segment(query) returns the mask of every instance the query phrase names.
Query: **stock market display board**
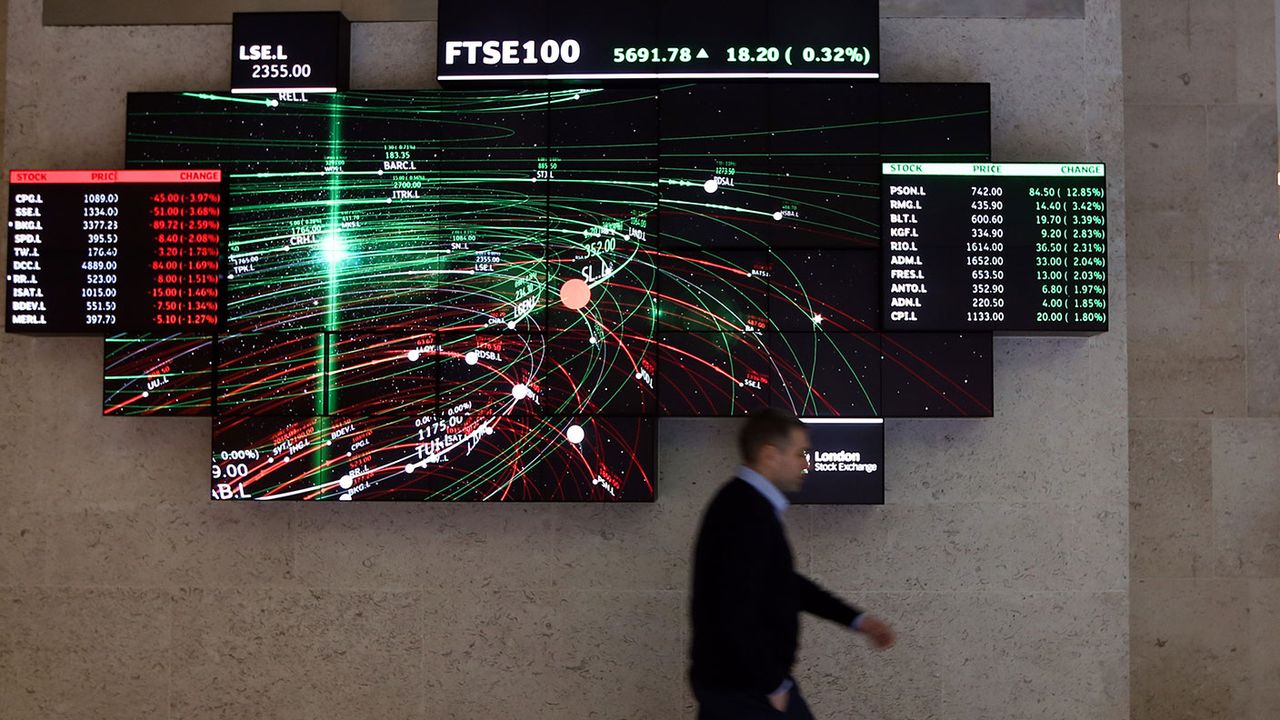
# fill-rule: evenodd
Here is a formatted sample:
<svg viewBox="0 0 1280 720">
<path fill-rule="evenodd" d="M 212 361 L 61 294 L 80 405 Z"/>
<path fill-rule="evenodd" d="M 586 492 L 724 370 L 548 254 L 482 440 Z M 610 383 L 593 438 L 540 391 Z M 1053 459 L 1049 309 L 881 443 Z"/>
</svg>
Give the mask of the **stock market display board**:
<svg viewBox="0 0 1280 720">
<path fill-rule="evenodd" d="M 652 431 L 656 417 L 741 415 L 772 404 L 804 416 L 861 422 L 842 445 L 825 426 L 829 474 L 857 468 L 863 501 L 883 496 L 883 418 L 894 416 L 986 416 L 991 414 L 990 334 L 906 337 L 883 333 L 879 297 L 881 164 L 891 158 L 926 161 L 960 153 L 977 162 L 989 159 L 988 89 L 983 85 L 820 85 L 692 84 L 643 88 L 387 93 L 353 92 L 291 100 L 192 93 L 130 95 L 128 159 L 135 168 L 218 165 L 231 181 L 223 332 L 207 335 L 120 334 L 107 339 L 105 410 L 111 414 L 214 414 L 214 496 L 221 499 L 652 500 Z"/>
<path fill-rule="evenodd" d="M 166 170 L 15 170 L 10 172 L 6 310 L 6 330 L 11 332 L 64 334 L 120 331 L 147 332 L 217 330 L 219 322 L 221 263 L 226 194 L 220 169 Z"/>
<path fill-rule="evenodd" d="M 1105 181 L 1102 166 L 991 163 L 988 87 L 982 84 L 698 83 L 670 85 L 262 95 L 199 92 L 130 94 L 126 169 L 55 183 L 53 171 L 28 171 L 11 185 L 9 330 L 97 331 L 106 335 L 103 413 L 124 416 L 202 415 L 214 418 L 211 497 L 221 500 L 652 501 L 656 419 L 742 415 L 770 405 L 786 407 L 814 424 L 809 502 L 883 502 L 885 418 L 992 416 L 992 333 L 1099 332 L 1107 328 Z"/>
<path fill-rule="evenodd" d="M 895 330 L 1093 333 L 1107 330 L 1108 323 L 1105 167 L 1098 164 L 965 163 L 892 163 L 884 165 L 882 225 L 888 247 L 883 255 L 885 328 Z"/>
</svg>

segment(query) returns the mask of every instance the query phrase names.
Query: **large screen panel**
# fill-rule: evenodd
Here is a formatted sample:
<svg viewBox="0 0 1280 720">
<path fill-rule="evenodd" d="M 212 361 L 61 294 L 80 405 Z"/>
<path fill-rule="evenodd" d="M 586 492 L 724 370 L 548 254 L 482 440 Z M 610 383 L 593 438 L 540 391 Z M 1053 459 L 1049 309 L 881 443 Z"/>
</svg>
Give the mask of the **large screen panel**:
<svg viewBox="0 0 1280 720">
<path fill-rule="evenodd" d="M 965 163 L 887 163 L 884 168 L 884 226 L 889 246 L 883 255 L 885 327 L 890 330 L 943 331 L 988 330 L 1000 332 L 1102 332 L 1108 325 L 1106 186 L 1104 166 L 1097 164 Z"/>
<path fill-rule="evenodd" d="M 268 457 L 270 463 L 215 469 L 214 495 L 225 498 L 610 501 L 651 498 L 651 484 L 637 496 L 625 477 L 652 478 L 645 437 L 654 415 L 738 415 L 779 403 L 805 415 L 876 420 L 889 413 L 879 347 L 879 180 L 883 148 L 914 134 L 929 152 L 958 127 L 978 139 L 953 138 L 950 148 L 985 155 L 986 86 L 912 86 L 913 105 L 892 88 L 817 84 L 800 90 L 732 85 L 448 93 L 351 92 L 323 98 L 241 102 L 215 94 L 138 95 L 130 99 L 130 163 L 160 168 L 217 162 L 231 178 L 229 268 L 233 285 L 226 351 L 219 355 L 217 462 Z M 226 480 L 245 471 L 254 479 L 243 487 Z M 886 107 L 896 113 L 893 128 L 880 121 Z M 935 114 L 929 98 L 958 112 Z M 263 347 L 270 336 L 296 340 Z M 588 473 L 585 456 L 604 469 Z"/>
</svg>

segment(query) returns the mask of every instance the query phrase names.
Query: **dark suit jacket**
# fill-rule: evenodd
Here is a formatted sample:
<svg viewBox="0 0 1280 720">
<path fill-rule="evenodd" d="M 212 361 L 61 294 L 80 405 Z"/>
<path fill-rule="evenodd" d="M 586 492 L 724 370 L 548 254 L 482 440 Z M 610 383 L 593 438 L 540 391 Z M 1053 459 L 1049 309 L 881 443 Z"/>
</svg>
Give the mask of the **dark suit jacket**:
<svg viewBox="0 0 1280 720">
<path fill-rule="evenodd" d="M 860 612 L 794 571 L 793 557 L 781 523 L 768 499 L 746 482 L 736 478 L 722 487 L 705 512 L 695 551 L 692 604 L 692 650 L 691 681 L 695 686 L 764 696 L 776 690 L 790 674 L 798 644 L 798 613 L 802 610 L 848 626 Z"/>
</svg>

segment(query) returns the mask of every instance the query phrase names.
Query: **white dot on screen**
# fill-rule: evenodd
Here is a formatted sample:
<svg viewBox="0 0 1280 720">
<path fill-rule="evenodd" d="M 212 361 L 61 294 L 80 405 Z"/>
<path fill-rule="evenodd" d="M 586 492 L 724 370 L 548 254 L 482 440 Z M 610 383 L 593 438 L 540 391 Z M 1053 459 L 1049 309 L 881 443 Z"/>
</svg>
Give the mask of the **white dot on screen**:
<svg viewBox="0 0 1280 720">
<path fill-rule="evenodd" d="M 585 438 L 585 431 L 581 426 L 573 425 L 566 430 L 566 437 L 571 444 L 580 444 Z"/>
<path fill-rule="evenodd" d="M 415 349 L 408 352 L 407 355 L 408 360 L 412 362 L 416 362 L 420 357 L 419 351 Z"/>
<path fill-rule="evenodd" d="M 718 188 L 718 184 L 713 178 L 704 182 L 703 186 L 704 190 L 708 193 L 715 193 Z"/>
<path fill-rule="evenodd" d="M 350 489 L 353 484 L 352 478 L 348 475 L 342 475 L 339 480 L 339 485 L 344 489 Z"/>
<path fill-rule="evenodd" d="M 149 396 L 149 391 L 143 391 L 141 396 L 144 398 L 150 397 Z"/>
<path fill-rule="evenodd" d="M 475 365 L 478 363 L 479 357 L 478 353 L 475 351 L 469 351 L 464 357 L 465 362 L 469 365 Z"/>
<path fill-rule="evenodd" d="M 345 493 L 339 496 L 339 501 L 349 501 L 353 498 L 350 493 Z"/>
<path fill-rule="evenodd" d="M 529 387 L 525 384 L 521 383 L 513 386 L 512 393 L 513 397 L 517 400 L 523 400 L 529 395 Z"/>
<path fill-rule="evenodd" d="M 773 212 L 772 216 L 774 220 L 779 221 L 783 218 L 783 214 L 779 211 L 780 212 Z"/>
</svg>

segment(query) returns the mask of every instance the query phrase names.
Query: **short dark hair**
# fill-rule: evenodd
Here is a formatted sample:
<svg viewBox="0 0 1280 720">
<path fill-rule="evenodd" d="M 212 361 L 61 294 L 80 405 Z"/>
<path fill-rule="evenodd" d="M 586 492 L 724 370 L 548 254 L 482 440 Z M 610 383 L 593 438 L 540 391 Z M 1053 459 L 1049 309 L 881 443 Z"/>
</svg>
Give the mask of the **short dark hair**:
<svg viewBox="0 0 1280 720">
<path fill-rule="evenodd" d="M 747 418 L 739 433 L 739 447 L 742 459 L 748 463 L 754 462 L 763 446 L 771 444 L 780 447 L 787 442 L 794 429 L 807 429 L 806 425 L 790 411 L 772 407 L 755 412 Z"/>
</svg>

